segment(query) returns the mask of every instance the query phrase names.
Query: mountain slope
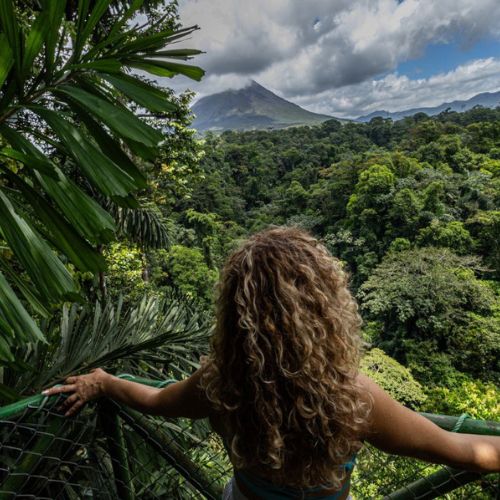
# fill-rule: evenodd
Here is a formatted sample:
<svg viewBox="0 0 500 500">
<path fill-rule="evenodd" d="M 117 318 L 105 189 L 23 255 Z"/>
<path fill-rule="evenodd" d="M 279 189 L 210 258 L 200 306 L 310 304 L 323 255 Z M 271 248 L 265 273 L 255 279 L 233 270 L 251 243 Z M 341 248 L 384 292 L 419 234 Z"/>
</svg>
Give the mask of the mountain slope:
<svg viewBox="0 0 500 500">
<path fill-rule="evenodd" d="M 414 108 L 406 110 L 394 112 L 389 112 L 384 110 L 376 111 L 366 115 L 358 117 L 355 121 L 364 122 L 369 122 L 373 117 L 391 118 L 395 121 L 399 120 L 407 116 L 411 116 L 417 113 L 422 112 L 430 116 L 438 114 L 449 108 L 452 111 L 461 112 L 466 111 L 478 105 L 483 107 L 494 108 L 500 105 L 500 91 L 493 93 L 482 93 L 464 101 L 458 100 L 446 103 L 433 107 Z"/>
<path fill-rule="evenodd" d="M 318 114 L 306 110 L 276 95 L 253 80 L 247 87 L 237 90 L 229 90 L 204 97 L 195 103 L 192 110 L 196 117 L 193 123 L 193 127 L 200 131 L 214 130 L 219 131 L 231 129 L 236 130 L 282 128 L 299 125 L 310 125 L 317 124 L 332 118 L 331 116 Z"/>
</svg>

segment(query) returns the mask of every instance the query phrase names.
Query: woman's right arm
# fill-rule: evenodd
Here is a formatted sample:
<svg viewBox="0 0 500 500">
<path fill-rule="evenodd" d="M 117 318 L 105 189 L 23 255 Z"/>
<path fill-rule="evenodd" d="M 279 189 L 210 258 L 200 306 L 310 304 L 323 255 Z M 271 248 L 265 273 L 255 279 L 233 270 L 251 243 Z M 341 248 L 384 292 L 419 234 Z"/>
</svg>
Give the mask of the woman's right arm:
<svg viewBox="0 0 500 500">
<path fill-rule="evenodd" d="M 456 468 L 480 472 L 493 472 L 500 471 L 500 437 L 453 433 L 442 429 L 426 418 L 411 410 L 406 408 L 392 398 L 374 382 L 364 375 L 360 375 L 359 379 L 362 384 L 372 396 L 373 404 L 369 429 L 364 437 L 370 443 L 376 447 L 388 453 L 412 457 L 435 463 L 445 464 Z"/>
</svg>

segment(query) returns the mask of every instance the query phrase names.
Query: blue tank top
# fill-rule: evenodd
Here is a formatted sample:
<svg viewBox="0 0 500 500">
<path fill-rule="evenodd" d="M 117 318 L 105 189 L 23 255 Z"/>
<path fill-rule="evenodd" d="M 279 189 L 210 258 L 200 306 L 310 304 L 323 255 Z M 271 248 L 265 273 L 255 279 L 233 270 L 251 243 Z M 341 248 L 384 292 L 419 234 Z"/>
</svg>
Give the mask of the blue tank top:
<svg viewBox="0 0 500 500">
<path fill-rule="evenodd" d="M 339 491 L 333 493 L 322 495 L 317 494 L 323 490 L 331 488 L 323 486 L 300 489 L 276 485 L 265 479 L 249 473 L 234 469 L 234 476 L 254 494 L 267 500 L 309 499 L 312 500 L 338 500 L 343 493 L 350 487 L 350 476 Z M 356 460 L 356 454 L 354 454 L 349 461 L 341 465 L 349 474 L 354 468 Z M 224 446 L 229 455 L 228 446 L 225 437 L 222 437 Z"/>
</svg>

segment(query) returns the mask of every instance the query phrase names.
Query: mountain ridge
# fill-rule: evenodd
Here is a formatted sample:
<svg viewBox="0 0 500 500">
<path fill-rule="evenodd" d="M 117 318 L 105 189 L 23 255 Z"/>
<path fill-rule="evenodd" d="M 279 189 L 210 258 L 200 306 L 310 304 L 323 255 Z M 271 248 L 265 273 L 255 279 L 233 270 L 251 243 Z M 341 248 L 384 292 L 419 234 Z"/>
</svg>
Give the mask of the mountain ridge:
<svg viewBox="0 0 500 500">
<path fill-rule="evenodd" d="M 336 119 L 342 122 L 368 122 L 375 117 L 390 118 L 395 121 L 420 113 L 424 113 L 430 116 L 434 116 L 448 109 L 452 111 L 461 112 L 469 110 L 478 105 L 489 108 L 500 106 L 500 91 L 480 93 L 466 100 L 455 100 L 435 106 L 413 108 L 390 112 L 385 110 L 379 110 L 351 119 L 344 119 L 329 115 L 311 112 L 275 94 L 252 79 L 250 84 L 240 89 L 230 89 L 203 97 L 194 104 L 191 109 L 195 116 L 192 126 L 200 132 L 210 131 L 219 132 L 226 130 L 248 130 L 277 129 L 307 125 L 316 125 L 331 119 Z"/>
<path fill-rule="evenodd" d="M 500 105 L 500 91 L 496 92 L 486 92 L 478 94 L 466 100 L 456 100 L 449 102 L 445 102 L 439 105 L 431 107 L 426 107 L 412 108 L 405 110 L 390 112 L 383 110 L 378 110 L 368 114 L 360 116 L 353 120 L 359 122 L 368 122 L 374 117 L 390 118 L 396 121 L 420 112 L 422 112 L 430 116 L 436 115 L 448 109 L 452 111 L 463 112 L 479 105 L 484 107 L 493 108 Z"/>
</svg>

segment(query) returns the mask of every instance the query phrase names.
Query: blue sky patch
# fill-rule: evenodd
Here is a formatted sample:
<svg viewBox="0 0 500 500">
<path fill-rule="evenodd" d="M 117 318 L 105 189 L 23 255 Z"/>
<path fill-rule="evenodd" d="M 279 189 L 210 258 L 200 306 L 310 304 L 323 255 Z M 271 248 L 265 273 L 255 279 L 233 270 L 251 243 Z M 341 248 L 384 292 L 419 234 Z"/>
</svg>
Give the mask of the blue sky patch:
<svg viewBox="0 0 500 500">
<path fill-rule="evenodd" d="M 486 39 L 464 48 L 458 40 L 451 43 L 441 43 L 429 44 L 426 48 L 424 55 L 420 58 L 403 62 L 398 65 L 396 70 L 398 74 L 405 75 L 412 79 L 427 78 L 440 73 L 446 73 L 453 70 L 458 66 L 474 59 L 482 59 L 500 56 L 500 40 Z"/>
</svg>

